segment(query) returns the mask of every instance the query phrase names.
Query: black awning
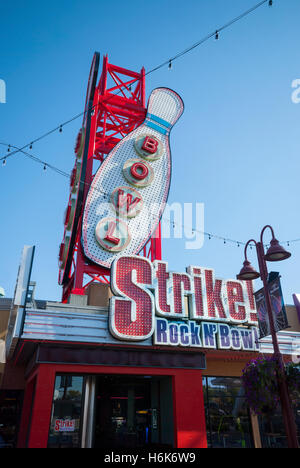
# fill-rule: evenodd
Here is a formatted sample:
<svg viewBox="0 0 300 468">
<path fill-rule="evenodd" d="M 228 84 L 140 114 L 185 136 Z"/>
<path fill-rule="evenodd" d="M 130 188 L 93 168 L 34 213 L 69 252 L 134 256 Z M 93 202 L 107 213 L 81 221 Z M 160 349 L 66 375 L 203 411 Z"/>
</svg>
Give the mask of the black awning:
<svg viewBox="0 0 300 468">
<path fill-rule="evenodd" d="M 117 366 L 136 367 L 173 368 L 198 369 L 206 369 L 206 361 L 204 353 L 198 352 L 177 352 L 152 349 L 151 350 L 145 349 L 111 348 L 82 348 L 56 347 L 40 345 L 37 355 L 36 363 L 45 363 L 89 365 Z"/>
</svg>

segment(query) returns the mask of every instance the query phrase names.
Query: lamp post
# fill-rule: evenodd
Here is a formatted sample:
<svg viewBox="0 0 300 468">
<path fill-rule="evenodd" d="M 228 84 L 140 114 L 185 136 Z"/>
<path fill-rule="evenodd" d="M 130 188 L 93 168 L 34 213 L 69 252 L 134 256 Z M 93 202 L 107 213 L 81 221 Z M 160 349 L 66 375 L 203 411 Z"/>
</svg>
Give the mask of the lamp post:
<svg viewBox="0 0 300 468">
<path fill-rule="evenodd" d="M 267 225 L 261 230 L 260 241 L 256 242 L 254 239 L 250 239 L 245 245 L 244 254 L 245 258 L 243 267 L 237 277 L 240 280 L 253 280 L 261 277 L 263 284 L 267 310 L 274 352 L 274 356 L 279 364 L 280 368 L 284 371 L 284 362 L 279 348 L 272 309 L 270 294 L 268 284 L 268 273 L 266 261 L 280 261 L 288 258 L 292 255 L 283 248 L 275 237 L 273 229 L 270 225 Z M 297 430 L 294 415 L 291 404 L 287 383 L 284 372 L 283 373 L 284 377 L 282 380 L 277 373 L 281 405 L 287 438 L 289 448 L 298 448 Z M 254 268 L 249 261 L 247 255 L 247 248 L 253 242 L 256 246 L 259 268 L 259 274 Z M 265 255 L 263 241 L 263 237 L 264 233 L 267 228 L 271 230 L 272 238 L 269 249 Z"/>
</svg>

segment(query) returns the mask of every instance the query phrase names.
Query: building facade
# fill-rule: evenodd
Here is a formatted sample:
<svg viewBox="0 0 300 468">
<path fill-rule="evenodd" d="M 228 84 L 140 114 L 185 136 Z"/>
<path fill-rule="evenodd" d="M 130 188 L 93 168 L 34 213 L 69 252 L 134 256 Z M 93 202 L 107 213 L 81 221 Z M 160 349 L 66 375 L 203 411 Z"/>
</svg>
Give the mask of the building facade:
<svg viewBox="0 0 300 468">
<path fill-rule="evenodd" d="M 109 330 L 109 299 L 113 294 L 108 285 L 92 284 L 84 296 L 72 295 L 68 304 L 46 301 L 32 301 L 27 305 L 21 334 L 14 346 L 13 352 L 1 366 L 1 434 L 7 447 L 56 448 L 96 447 L 106 449 L 152 448 L 156 449 L 173 448 L 233 448 L 287 446 L 280 412 L 270 420 L 259 419 L 251 414 L 245 403 L 241 381 L 242 371 L 248 361 L 262 352 L 266 353 L 273 352 L 270 340 L 265 338 L 258 349 L 247 350 L 223 349 L 191 346 L 155 345 L 149 339 L 139 343 L 116 339 Z M 295 306 L 287 306 L 287 312 L 291 328 L 278 334 L 282 352 L 288 361 L 300 341 L 300 326 Z M 0 299 L 2 334 L 6 331 L 13 300 Z M 299 419 L 299 407 L 294 410 Z"/>
</svg>

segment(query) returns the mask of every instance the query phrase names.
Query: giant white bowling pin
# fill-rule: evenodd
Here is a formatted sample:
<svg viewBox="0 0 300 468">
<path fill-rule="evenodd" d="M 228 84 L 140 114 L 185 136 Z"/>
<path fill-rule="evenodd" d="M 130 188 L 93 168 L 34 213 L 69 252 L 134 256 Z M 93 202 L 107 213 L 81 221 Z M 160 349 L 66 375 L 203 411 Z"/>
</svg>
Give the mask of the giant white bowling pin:
<svg viewBox="0 0 300 468">
<path fill-rule="evenodd" d="M 165 207 L 167 201 L 170 184 L 171 172 L 171 156 L 169 138 L 171 129 L 183 112 L 183 102 L 177 93 L 167 88 L 157 88 L 151 92 L 148 104 L 146 119 L 140 126 L 121 140 L 108 155 L 96 173 L 88 193 L 83 216 L 82 242 L 85 255 L 94 262 L 109 269 L 113 260 L 122 255 L 134 255 L 139 253 L 156 229 Z"/>
</svg>

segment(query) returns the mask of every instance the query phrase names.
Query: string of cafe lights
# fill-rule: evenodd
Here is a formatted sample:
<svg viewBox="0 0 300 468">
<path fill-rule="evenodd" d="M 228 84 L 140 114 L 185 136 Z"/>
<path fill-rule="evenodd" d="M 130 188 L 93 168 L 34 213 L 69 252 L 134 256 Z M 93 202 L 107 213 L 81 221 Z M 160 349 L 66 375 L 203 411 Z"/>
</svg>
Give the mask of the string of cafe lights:
<svg viewBox="0 0 300 468">
<path fill-rule="evenodd" d="M 7 146 L 7 154 L 1 157 L 2 165 L 5 166 L 8 158 L 18 153 L 20 153 L 43 166 L 44 172 L 48 168 L 69 179 L 70 178 L 70 174 L 43 160 L 25 151 L 28 147 L 31 151 L 34 144 L 56 132 L 62 133 L 64 127 L 81 117 L 91 109 L 81 112 L 59 125 L 43 134 L 26 144 L 22 147 L 18 147 L 11 144 L 0 142 L 0 145 Z M 262 6 L 267 3 L 270 8 L 273 4 L 273 0 L 263 0 L 252 7 L 201 39 L 191 46 L 146 72 L 145 75 L 146 76 L 166 66 L 171 70 L 174 62 L 178 59 L 206 42 L 212 38 L 219 40 L 221 32 L 247 16 Z M 236 240 L 197 229 L 193 227 L 187 227 L 193 233 L 197 233 L 206 236 L 209 240 L 214 239 L 220 240 L 225 244 L 234 244 L 239 247 L 247 244 L 245 242 Z M 177 225 L 186 230 L 186 225 L 177 223 L 162 217 L 163 222 L 169 221 L 174 230 Z M 292 243 L 299 242 L 300 238 L 291 240 L 283 241 L 282 244 L 287 244 L 288 246 Z M 108 197 L 110 195 L 100 190 L 98 191 Z M 131 90 L 131 85 L 138 80 L 133 80 L 129 86 L 129 90 Z M 252 248 L 251 243 L 249 248 Z M 116 95 L 122 91 L 120 90 Z M 90 108 L 93 110 L 94 106 Z"/>
<path fill-rule="evenodd" d="M 242 247 L 246 245 L 246 242 L 241 241 L 218 235 L 212 233 L 197 229 L 193 227 L 185 225 L 186 224 L 176 222 L 170 219 L 163 215 L 161 219 L 162 222 L 168 222 L 172 226 L 174 231 L 178 227 L 184 230 L 184 232 L 191 232 L 192 235 L 197 234 L 204 235 L 210 240 L 214 239 L 222 241 L 224 245 L 229 244 L 235 245 L 238 247 Z M 300 242 L 300 238 L 289 240 L 279 242 L 283 245 L 284 243 L 288 246 L 293 243 Z M 250 249 L 254 248 L 256 244 L 249 244 Z M 271 244 L 264 244 L 267 249 Z"/>
<path fill-rule="evenodd" d="M 238 247 L 247 245 L 245 242 L 236 240 L 215 234 L 213 233 L 200 230 L 182 223 L 178 223 L 163 215 L 161 219 L 162 222 L 168 222 L 170 227 L 171 225 L 174 231 L 177 226 L 184 230 L 184 232 L 191 232 L 192 235 L 197 234 L 204 235 L 210 240 L 214 239 L 222 241 L 224 244 L 232 244 Z M 27 152 L 13 145 L 9 145 L 14 149 L 18 150 L 27 157 L 43 165 L 43 169 L 45 170 L 48 168 L 52 169 L 60 175 L 70 179 L 70 174 L 57 168 L 58 167 L 53 166 L 34 155 Z M 281 244 L 287 244 L 288 247 L 291 243 L 300 242 L 300 238 L 296 239 L 281 242 Z M 110 198 L 110 194 L 95 188 L 93 189 L 106 196 L 108 201 Z M 0 142 L 0 145 L 7 145 L 7 143 Z M 250 248 L 254 247 L 254 245 L 250 244 Z M 265 247 L 268 247 L 269 245 L 265 243 Z M 90 185 L 84 182 L 85 185 L 89 186 Z"/>
<path fill-rule="evenodd" d="M 35 162 L 39 163 L 39 164 L 43 165 L 43 169 L 45 170 L 49 168 L 61 175 L 65 177 L 70 178 L 70 174 L 60 169 L 53 165 L 52 165 L 45 161 L 29 153 L 22 148 L 20 148 L 16 146 L 2 142 L 0 142 L 0 145 L 4 146 L 8 146 L 8 151 L 14 150 L 21 153 L 28 158 L 29 158 Z M 2 165 L 5 166 L 6 164 L 6 159 L 5 157 L 2 161 Z"/>
<path fill-rule="evenodd" d="M 47 168 L 48 168 L 54 171 L 60 175 L 65 177 L 69 179 L 70 181 L 71 174 L 68 173 L 54 166 L 34 155 L 33 154 L 23 150 L 23 149 L 13 145 L 9 145 L 10 148 L 17 151 L 22 153 L 23 155 L 40 164 L 43 165 L 43 169 L 45 172 Z M 108 196 L 109 195 L 105 192 L 100 190 L 101 189 L 96 189 L 98 192 Z M 80 183 L 89 187 L 91 185 L 85 182 Z M 7 143 L 1 142 L 0 141 L 0 145 L 5 146 L 7 146 Z M 6 161 L 5 158 L 2 162 L 2 165 L 6 166 Z"/>
<path fill-rule="evenodd" d="M 146 72 L 145 77 L 166 66 L 171 69 L 175 61 L 203 44 L 212 38 L 219 40 L 221 32 L 228 28 L 252 13 L 259 8 L 268 3 L 270 8 L 273 4 L 273 0 L 263 0 L 215 30 L 192 45 L 165 61 Z M 5 161 L 4 166 L 8 158 L 27 149 L 32 149 L 34 144 L 56 132 L 62 133 L 64 127 L 72 122 L 85 115 L 89 110 L 93 110 L 94 106 L 77 114 L 68 120 L 27 143 L 23 146 L 17 149 L 10 145 L 9 144 L 7 154 L 0 157 L 0 162 Z M 132 80 L 130 87 L 137 80 Z M 46 166 L 50 168 L 50 163 L 45 163 Z M 114 94 L 118 95 L 121 91 Z M 12 147 L 14 151 L 10 151 Z"/>
</svg>

